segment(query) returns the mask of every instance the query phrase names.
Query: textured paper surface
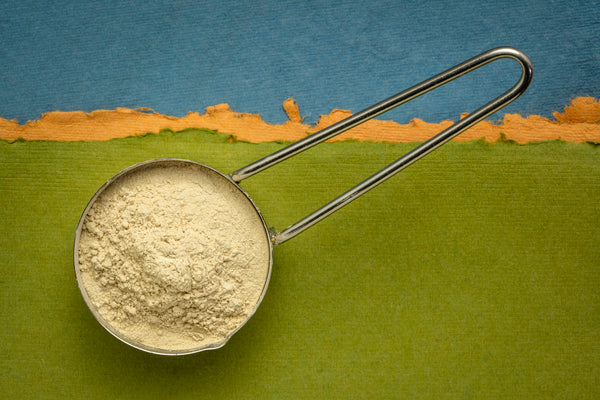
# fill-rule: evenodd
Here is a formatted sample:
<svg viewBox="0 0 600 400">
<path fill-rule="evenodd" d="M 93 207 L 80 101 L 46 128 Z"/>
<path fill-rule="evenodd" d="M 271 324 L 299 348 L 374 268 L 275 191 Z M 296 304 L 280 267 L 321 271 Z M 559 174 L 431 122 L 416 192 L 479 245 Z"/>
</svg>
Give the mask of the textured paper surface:
<svg viewBox="0 0 600 400">
<path fill-rule="evenodd" d="M 402 1 L 372 0 L 368 2 L 353 0 L 317 1 L 270 0 L 258 2 L 242 2 L 238 0 L 93 2 L 69 0 L 50 5 L 41 0 L 0 1 L 0 59 L 3 68 L 0 83 L 0 116 L 25 123 L 53 110 L 65 111 L 149 107 L 161 114 L 183 117 L 190 111 L 203 112 L 206 108 L 226 101 L 234 111 L 259 114 L 271 124 L 287 121 L 280 102 L 291 96 L 301 105 L 307 123 L 313 123 L 336 107 L 357 112 L 482 52 L 498 46 L 514 46 L 529 56 L 535 69 L 533 82 L 526 94 L 490 119 L 501 119 L 504 113 L 549 117 L 576 96 L 598 96 L 600 92 L 600 8 L 597 1 L 582 0 L 566 1 L 553 0 L 527 2 L 512 0 L 500 2 L 431 0 L 426 3 Z M 462 112 L 470 112 L 510 88 L 517 80 L 521 69 L 513 60 L 500 60 L 388 113 L 385 117 L 403 124 L 416 117 L 428 122 L 456 120 Z"/>
<path fill-rule="evenodd" d="M 0 241 L 1 287 L 0 341 L 2 345 L 0 392 L 4 398 L 377 398 L 561 398 L 594 399 L 599 397 L 600 363 L 600 207 L 600 147 L 589 144 L 550 142 L 524 146 L 503 142 L 491 144 L 480 141 L 447 145 L 312 228 L 274 250 L 274 268 L 268 293 L 255 316 L 223 349 L 177 358 L 154 356 L 132 349 L 112 337 L 95 321 L 78 293 L 72 266 L 72 241 L 78 219 L 89 198 L 106 179 L 133 163 L 157 157 L 191 158 L 228 173 L 283 146 L 277 143 L 229 143 L 225 135 L 188 131 L 98 142 L 0 142 Z M 268 223 L 282 229 L 412 148 L 414 144 L 340 142 L 324 144 L 241 183 L 262 210 Z"/>
<path fill-rule="evenodd" d="M 123 108 L 112 110 L 99 110 L 89 113 L 80 111 L 70 112 L 58 111 L 44 114 L 38 121 L 30 121 L 24 125 L 0 117 L 0 139 L 51 140 L 65 141 L 78 140 L 106 140 L 140 135 L 165 129 L 176 131 L 191 128 L 206 128 L 233 135 L 236 139 L 255 143 L 280 140 L 294 141 L 323 129 L 352 115 L 351 111 L 335 109 L 331 113 L 321 116 L 317 124 L 313 125 L 304 123 L 297 104 L 291 97 L 282 104 L 290 120 L 282 124 L 271 124 L 264 121 L 260 115 L 232 111 L 227 103 L 207 108 L 206 114 L 191 113 L 181 118 L 162 115 L 147 109 L 134 110 Z M 468 141 L 476 139 L 484 139 L 490 143 L 503 138 L 523 144 L 536 141 L 559 140 L 581 143 L 600 143 L 600 102 L 595 98 L 589 96 L 572 99 L 562 112 L 555 111 L 553 120 L 536 115 L 522 116 L 518 114 L 505 114 L 501 122 L 481 121 L 454 139 L 458 141 Z M 331 141 L 354 139 L 364 141 L 409 143 L 419 141 L 424 141 L 452 125 L 455 121 L 447 120 L 437 123 L 426 122 L 415 117 L 407 124 L 399 124 L 393 121 L 378 119 L 372 119 L 329 140 Z"/>
</svg>

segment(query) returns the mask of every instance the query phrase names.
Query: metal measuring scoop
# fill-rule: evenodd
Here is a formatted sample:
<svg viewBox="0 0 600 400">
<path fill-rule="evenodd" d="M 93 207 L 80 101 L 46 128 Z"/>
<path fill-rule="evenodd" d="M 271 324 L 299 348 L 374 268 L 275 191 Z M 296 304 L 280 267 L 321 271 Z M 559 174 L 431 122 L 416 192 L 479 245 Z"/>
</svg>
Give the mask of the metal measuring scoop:
<svg viewBox="0 0 600 400">
<path fill-rule="evenodd" d="M 92 198 L 83 212 L 76 231 L 74 245 L 74 265 L 77 282 L 85 302 L 101 325 L 120 340 L 136 348 L 156 354 L 171 355 L 188 354 L 221 347 L 247 322 L 257 309 L 266 291 L 272 267 L 272 248 L 294 237 L 334 212 L 450 140 L 478 122 L 504 107 L 525 92 L 531 82 L 533 71 L 531 63 L 527 56 L 519 50 L 509 47 L 500 47 L 485 52 L 347 118 L 227 175 L 203 164 L 189 160 L 171 159 L 150 160 L 130 167 L 116 175 L 104 184 Z M 265 281 L 257 298 L 256 303 L 245 320 L 220 339 L 212 343 L 177 350 L 152 347 L 132 339 L 116 329 L 100 314 L 92 302 L 82 278 L 79 262 L 79 243 L 86 218 L 94 203 L 106 189 L 124 177 L 149 168 L 166 164 L 171 165 L 192 165 L 201 173 L 211 174 L 221 181 L 226 189 L 241 193 L 247 204 L 256 211 L 257 229 L 263 229 L 265 245 L 269 248 L 268 262 L 256 268 L 265 268 Z M 394 108 L 491 62 L 503 58 L 509 58 L 517 61 L 522 67 L 521 75 L 516 84 L 504 93 L 447 128 L 352 188 L 299 221 L 278 232 L 268 228 L 261 213 L 250 197 L 239 185 L 241 181 L 274 165 Z"/>
</svg>

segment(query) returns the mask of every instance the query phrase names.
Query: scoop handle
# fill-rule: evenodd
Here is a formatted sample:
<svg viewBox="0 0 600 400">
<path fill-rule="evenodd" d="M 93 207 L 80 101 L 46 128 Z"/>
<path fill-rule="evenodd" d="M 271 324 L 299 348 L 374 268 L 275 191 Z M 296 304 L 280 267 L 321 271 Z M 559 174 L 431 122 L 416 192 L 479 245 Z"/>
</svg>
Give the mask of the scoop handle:
<svg viewBox="0 0 600 400">
<path fill-rule="evenodd" d="M 513 101 L 527 90 L 533 75 L 533 69 L 529 59 L 523 52 L 511 47 L 501 47 L 492 49 L 459 64 L 412 87 L 309 136 L 283 148 L 230 174 L 231 179 L 238 182 L 358 125 L 390 110 L 491 62 L 503 58 L 509 58 L 517 61 L 522 66 L 522 73 L 517 83 L 504 93 L 439 133 L 352 188 L 294 224 L 272 236 L 272 244 L 280 244 L 302 232 L 360 196 L 477 123 Z"/>
</svg>

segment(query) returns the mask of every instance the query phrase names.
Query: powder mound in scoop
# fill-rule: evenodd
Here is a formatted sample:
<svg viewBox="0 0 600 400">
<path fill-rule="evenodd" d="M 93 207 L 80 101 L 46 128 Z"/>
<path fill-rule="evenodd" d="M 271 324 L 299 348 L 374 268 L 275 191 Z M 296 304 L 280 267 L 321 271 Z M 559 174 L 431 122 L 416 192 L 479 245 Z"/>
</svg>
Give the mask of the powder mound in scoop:
<svg viewBox="0 0 600 400">
<path fill-rule="evenodd" d="M 118 178 L 99 195 L 83 220 L 78 249 L 80 281 L 98 315 L 122 336 L 151 348 L 173 351 L 191 350 L 221 343 L 240 327 L 256 309 L 268 279 L 270 262 L 270 245 L 262 220 L 247 197 L 224 177 L 209 169 L 192 163 L 163 162 L 148 164 Z"/>
</svg>

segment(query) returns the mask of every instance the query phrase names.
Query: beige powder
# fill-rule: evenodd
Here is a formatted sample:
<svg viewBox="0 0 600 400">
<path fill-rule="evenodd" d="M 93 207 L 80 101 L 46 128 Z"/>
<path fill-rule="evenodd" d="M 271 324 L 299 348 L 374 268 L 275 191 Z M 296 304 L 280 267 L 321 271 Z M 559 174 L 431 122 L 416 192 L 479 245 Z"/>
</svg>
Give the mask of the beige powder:
<svg viewBox="0 0 600 400">
<path fill-rule="evenodd" d="M 80 279 L 97 313 L 122 335 L 147 347 L 169 351 L 185 351 L 220 344 L 242 325 L 257 307 L 268 279 L 270 262 L 270 247 L 263 223 L 250 201 L 224 177 L 206 168 L 192 163 L 154 163 L 123 176 L 106 188 L 94 202 L 83 222 L 78 251 Z"/>
</svg>

